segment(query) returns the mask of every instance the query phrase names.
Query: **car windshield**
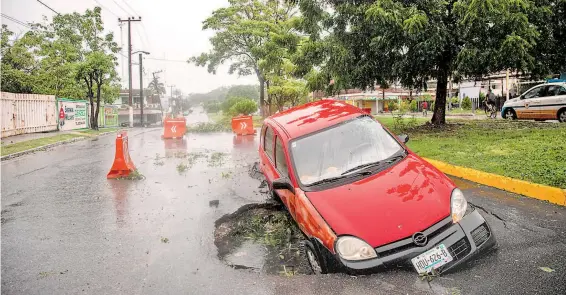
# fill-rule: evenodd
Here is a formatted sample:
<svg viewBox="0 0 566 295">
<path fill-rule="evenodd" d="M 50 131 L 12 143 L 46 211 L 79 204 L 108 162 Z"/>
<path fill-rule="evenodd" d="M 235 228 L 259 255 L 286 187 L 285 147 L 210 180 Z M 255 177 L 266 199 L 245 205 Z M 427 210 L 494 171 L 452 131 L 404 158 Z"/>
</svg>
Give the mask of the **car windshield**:
<svg viewBox="0 0 566 295">
<path fill-rule="evenodd" d="M 360 166 L 385 160 L 403 150 L 402 146 L 375 120 L 367 116 L 363 116 L 331 128 L 294 141 L 291 145 L 291 150 L 297 175 L 303 185 L 308 185 L 323 180 L 341 176 L 353 169 Z"/>
</svg>

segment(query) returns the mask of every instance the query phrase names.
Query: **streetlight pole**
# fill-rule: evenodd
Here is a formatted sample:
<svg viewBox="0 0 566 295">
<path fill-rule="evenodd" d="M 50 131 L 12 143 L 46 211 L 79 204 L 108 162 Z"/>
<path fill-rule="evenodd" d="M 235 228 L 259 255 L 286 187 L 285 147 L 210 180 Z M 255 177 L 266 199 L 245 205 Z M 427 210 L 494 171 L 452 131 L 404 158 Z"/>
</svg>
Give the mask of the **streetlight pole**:
<svg viewBox="0 0 566 295">
<path fill-rule="evenodd" d="M 140 85 L 140 105 L 141 109 L 140 113 L 141 117 L 140 122 L 141 120 L 141 126 L 144 127 L 144 111 L 143 113 L 144 107 L 143 87 L 143 63 L 142 54 L 147 54 L 149 55 L 151 53 L 144 51 L 135 51 L 134 53 L 139 53 L 139 65 Z"/>
</svg>

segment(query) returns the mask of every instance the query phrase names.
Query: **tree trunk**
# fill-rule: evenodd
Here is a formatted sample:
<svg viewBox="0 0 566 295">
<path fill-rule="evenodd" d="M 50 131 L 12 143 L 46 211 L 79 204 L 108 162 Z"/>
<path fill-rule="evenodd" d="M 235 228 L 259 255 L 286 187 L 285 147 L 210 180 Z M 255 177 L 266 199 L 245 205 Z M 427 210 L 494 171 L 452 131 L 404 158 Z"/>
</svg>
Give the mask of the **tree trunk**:
<svg viewBox="0 0 566 295">
<path fill-rule="evenodd" d="M 270 85 L 269 81 L 266 81 L 265 84 L 266 84 L 267 96 L 267 103 L 266 101 L 267 107 L 267 116 L 270 116 L 273 112 L 272 104 L 273 98 L 272 100 L 272 95 L 269 94 L 269 91 Z"/>
<path fill-rule="evenodd" d="M 445 124 L 445 120 L 446 100 L 447 96 L 448 76 L 449 71 L 448 62 L 446 62 L 440 65 L 437 77 L 436 100 L 434 106 L 434 112 L 432 118 L 431 123 L 435 125 L 441 125 Z"/>
<path fill-rule="evenodd" d="M 98 123 L 98 119 L 100 107 L 101 91 L 101 84 L 98 84 L 97 87 L 97 101 L 95 113 L 94 120 L 95 124 L 93 129 L 98 130 L 99 128 Z"/>
<path fill-rule="evenodd" d="M 89 93 L 90 110 L 90 127 L 91 129 L 95 129 L 94 118 L 94 99 L 92 95 L 90 94 Z"/>
<path fill-rule="evenodd" d="M 259 73 L 257 74 L 260 85 L 260 90 L 259 88 L 260 96 L 260 113 L 263 118 L 267 117 L 266 116 L 265 109 L 265 80 Z"/>
</svg>

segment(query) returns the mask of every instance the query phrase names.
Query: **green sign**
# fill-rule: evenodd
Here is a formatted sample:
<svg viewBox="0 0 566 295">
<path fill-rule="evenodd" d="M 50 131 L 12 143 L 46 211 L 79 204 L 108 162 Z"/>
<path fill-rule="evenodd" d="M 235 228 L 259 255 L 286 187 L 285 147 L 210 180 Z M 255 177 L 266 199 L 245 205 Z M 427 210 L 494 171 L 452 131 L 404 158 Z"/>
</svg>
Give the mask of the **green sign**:
<svg viewBox="0 0 566 295">
<path fill-rule="evenodd" d="M 118 125 L 118 107 L 116 106 L 104 106 L 104 112 L 100 114 L 104 114 L 100 117 L 104 117 L 104 126 L 107 127 L 117 127 Z"/>
</svg>

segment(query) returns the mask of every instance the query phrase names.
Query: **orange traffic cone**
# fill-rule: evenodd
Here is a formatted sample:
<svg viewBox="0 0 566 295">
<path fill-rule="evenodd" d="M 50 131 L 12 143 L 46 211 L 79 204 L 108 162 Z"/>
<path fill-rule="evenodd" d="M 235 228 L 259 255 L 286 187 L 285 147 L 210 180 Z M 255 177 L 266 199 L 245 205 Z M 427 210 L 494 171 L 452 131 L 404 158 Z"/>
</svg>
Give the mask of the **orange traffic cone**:
<svg viewBox="0 0 566 295">
<path fill-rule="evenodd" d="M 131 159 L 129 154 L 128 141 L 128 136 L 126 131 L 122 131 L 117 134 L 116 141 L 116 150 L 114 162 L 107 176 L 108 179 L 111 179 L 130 176 L 128 175 L 136 170 L 136 169 Z"/>
</svg>

